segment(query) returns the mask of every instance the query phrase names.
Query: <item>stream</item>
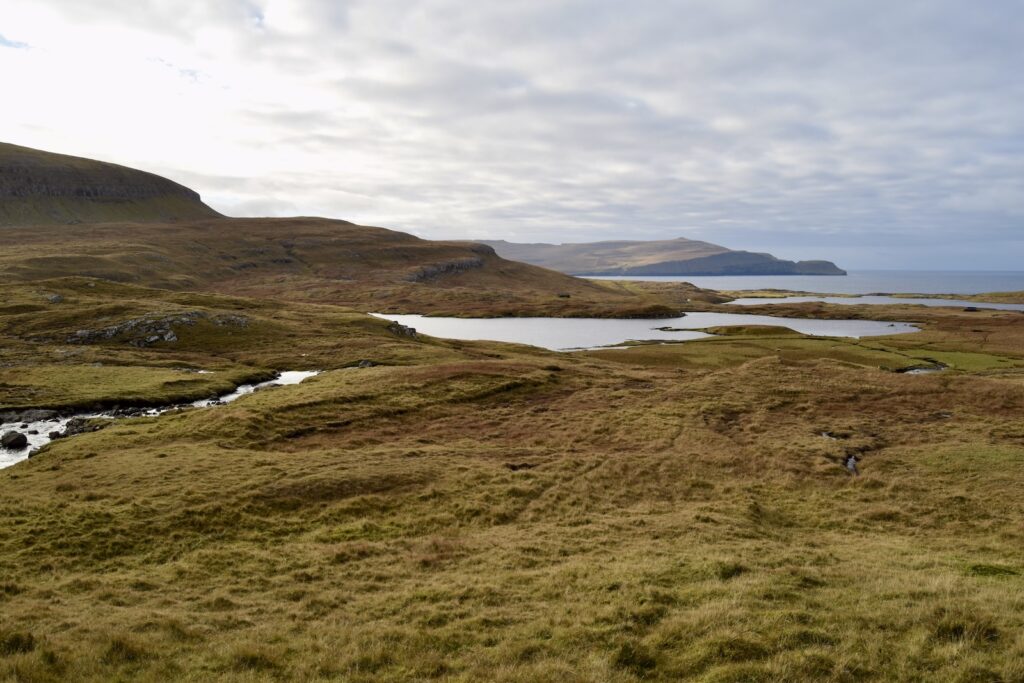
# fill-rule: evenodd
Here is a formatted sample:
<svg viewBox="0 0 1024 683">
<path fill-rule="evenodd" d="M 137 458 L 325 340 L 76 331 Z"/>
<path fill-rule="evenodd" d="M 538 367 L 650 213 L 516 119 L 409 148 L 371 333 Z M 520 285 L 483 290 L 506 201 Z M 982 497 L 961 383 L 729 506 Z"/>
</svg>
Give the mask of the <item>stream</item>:
<svg viewBox="0 0 1024 683">
<path fill-rule="evenodd" d="M 85 412 L 63 415 L 51 410 L 21 410 L 23 415 L 35 418 L 26 420 L 0 423 L 0 437 L 11 432 L 23 434 L 27 442 L 25 446 L 14 448 L 0 448 L 0 468 L 8 467 L 29 457 L 37 450 L 65 433 L 70 424 L 75 425 L 78 421 L 96 418 L 111 418 L 157 416 L 172 410 L 191 407 L 202 408 L 227 404 L 255 391 L 269 387 L 298 384 L 311 377 L 318 375 L 321 371 L 285 371 L 268 381 L 252 384 L 244 384 L 221 396 L 162 407 L 124 411 L 120 410 Z"/>
</svg>

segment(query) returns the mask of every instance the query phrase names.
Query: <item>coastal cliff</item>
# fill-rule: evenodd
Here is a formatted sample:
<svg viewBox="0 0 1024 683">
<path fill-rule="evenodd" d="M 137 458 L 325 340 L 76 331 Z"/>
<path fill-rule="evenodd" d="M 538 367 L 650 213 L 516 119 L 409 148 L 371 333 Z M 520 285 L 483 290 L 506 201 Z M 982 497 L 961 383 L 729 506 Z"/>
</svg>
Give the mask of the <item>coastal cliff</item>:
<svg viewBox="0 0 1024 683">
<path fill-rule="evenodd" d="M 711 243 L 683 238 L 669 240 L 649 241 L 610 241 L 586 243 L 549 244 L 542 243 L 524 244 L 501 241 L 486 241 L 500 256 L 576 275 L 669 276 L 743 275 L 843 275 L 847 273 L 832 262 L 823 260 L 791 261 L 780 259 L 770 254 L 733 250 Z"/>
</svg>

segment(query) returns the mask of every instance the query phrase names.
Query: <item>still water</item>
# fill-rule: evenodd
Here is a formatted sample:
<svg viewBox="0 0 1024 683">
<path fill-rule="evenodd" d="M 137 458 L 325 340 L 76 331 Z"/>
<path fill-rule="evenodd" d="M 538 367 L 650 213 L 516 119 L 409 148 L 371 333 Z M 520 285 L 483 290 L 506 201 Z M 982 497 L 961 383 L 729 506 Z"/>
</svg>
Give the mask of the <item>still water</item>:
<svg viewBox="0 0 1024 683">
<path fill-rule="evenodd" d="M 935 307 L 969 307 L 1016 311 L 1024 311 L 1024 304 L 978 302 L 967 300 L 893 297 L 883 296 L 832 297 L 824 296 L 818 297 L 812 296 L 796 296 L 792 297 L 764 298 L 753 297 L 736 299 L 727 303 L 734 305 L 753 305 L 787 303 L 818 302 L 845 305 L 872 304 L 876 305 L 885 304 L 902 304 L 921 305 Z"/>
<path fill-rule="evenodd" d="M 778 289 L 822 293 L 849 294 L 900 293 L 939 294 L 976 294 L 992 292 L 1024 291 L 1024 272 L 1002 271 L 918 271 L 865 270 L 849 272 L 848 276 L 789 276 L 785 275 L 767 276 L 646 276 L 630 277 L 610 276 L 593 279 L 641 280 L 652 281 L 686 281 L 703 288 L 722 290 L 749 290 Z"/>
<path fill-rule="evenodd" d="M 801 333 L 816 336 L 862 337 L 916 332 L 918 328 L 908 323 L 864 320 L 829 320 L 784 318 L 775 316 L 694 312 L 678 318 L 656 319 L 534 318 L 456 318 L 413 315 L 373 314 L 377 317 L 415 328 L 418 332 L 437 337 L 464 340 L 489 340 L 527 344 L 560 351 L 616 345 L 628 341 L 685 341 L 711 336 L 696 330 L 717 326 L 754 325 L 771 325 L 787 327 Z"/>
</svg>

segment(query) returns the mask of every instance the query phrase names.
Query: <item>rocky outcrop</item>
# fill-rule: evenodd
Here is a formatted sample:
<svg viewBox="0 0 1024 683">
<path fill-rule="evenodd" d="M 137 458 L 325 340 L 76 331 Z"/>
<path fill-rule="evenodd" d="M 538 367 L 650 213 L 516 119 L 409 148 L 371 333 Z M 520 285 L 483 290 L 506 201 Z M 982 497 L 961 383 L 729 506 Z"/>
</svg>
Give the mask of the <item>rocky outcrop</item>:
<svg viewBox="0 0 1024 683">
<path fill-rule="evenodd" d="M 398 336 L 404 337 L 417 338 L 417 331 L 411 327 L 403 325 L 397 322 L 391 322 L 386 329 L 390 332 Z"/>
<path fill-rule="evenodd" d="M 220 215 L 202 202 L 199 194 L 189 188 L 157 175 L 114 164 L 48 152 L 0 142 L 0 226 L 40 223 L 66 223 L 117 220 L 142 221 L 216 217 Z"/>
<path fill-rule="evenodd" d="M 421 282 L 435 279 L 443 276 L 456 274 L 483 267 L 484 263 L 483 258 L 471 257 L 469 258 L 459 259 L 422 266 L 406 277 L 406 280 L 412 282 Z"/>
<path fill-rule="evenodd" d="M 245 316 L 230 314 L 213 316 L 201 311 L 190 311 L 173 315 L 148 315 L 128 320 L 118 324 L 98 329 L 82 329 L 69 336 L 66 341 L 70 343 L 88 344 L 120 339 L 133 346 L 144 347 L 159 343 L 173 343 L 179 340 L 174 327 L 193 326 L 201 320 L 208 320 L 216 325 L 223 326 L 248 327 L 249 319 Z"/>
<path fill-rule="evenodd" d="M 50 439 L 66 438 L 80 434 L 98 431 L 107 425 L 107 422 L 93 420 L 88 418 L 80 417 L 76 417 L 69 420 L 66 424 L 63 431 L 58 433 L 51 433 Z"/>
</svg>

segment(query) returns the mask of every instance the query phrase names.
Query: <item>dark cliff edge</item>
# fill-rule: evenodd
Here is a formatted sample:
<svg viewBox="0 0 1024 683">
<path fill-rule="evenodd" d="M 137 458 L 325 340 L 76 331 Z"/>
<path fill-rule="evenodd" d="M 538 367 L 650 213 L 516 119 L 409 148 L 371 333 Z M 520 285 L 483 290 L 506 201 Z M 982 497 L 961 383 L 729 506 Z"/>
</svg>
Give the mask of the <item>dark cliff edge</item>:
<svg viewBox="0 0 1024 683">
<path fill-rule="evenodd" d="M 110 163 L 38 150 L 0 142 L 0 226 L 121 221 L 160 221 L 186 219 L 215 218 L 221 215 L 202 202 L 200 195 L 188 187 L 154 174 Z"/>
<path fill-rule="evenodd" d="M 846 275 L 846 271 L 826 260 L 791 261 L 780 259 L 770 254 L 732 250 L 717 244 L 683 238 L 664 240 L 633 241 L 627 240 L 559 244 L 537 243 L 513 243 L 502 241 L 487 241 L 500 256 L 578 276 L 702 276 L 727 275 Z"/>
</svg>

